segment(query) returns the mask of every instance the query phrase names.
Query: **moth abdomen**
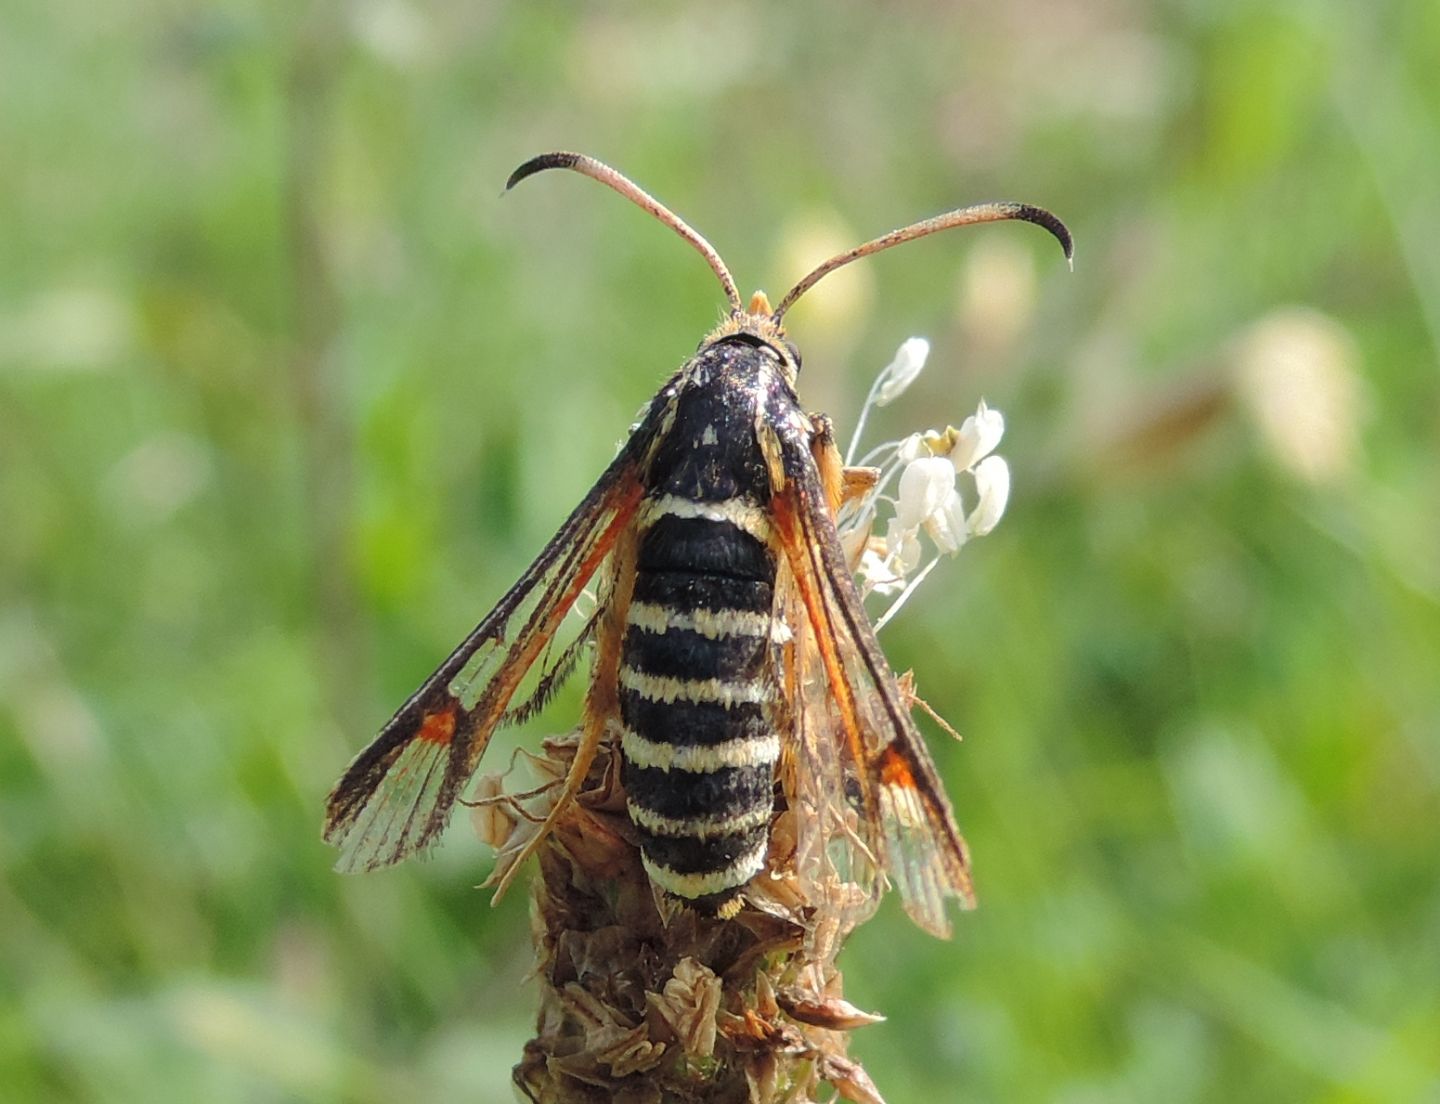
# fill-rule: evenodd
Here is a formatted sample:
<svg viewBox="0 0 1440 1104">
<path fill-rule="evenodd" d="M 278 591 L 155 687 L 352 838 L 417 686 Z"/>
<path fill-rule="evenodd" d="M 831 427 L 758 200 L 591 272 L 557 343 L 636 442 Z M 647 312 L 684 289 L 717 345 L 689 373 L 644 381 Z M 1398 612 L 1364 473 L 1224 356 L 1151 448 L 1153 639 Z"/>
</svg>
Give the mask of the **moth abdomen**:
<svg viewBox="0 0 1440 1104">
<path fill-rule="evenodd" d="M 685 573 L 708 574 L 767 582 L 773 581 L 775 567 L 773 554 L 767 545 L 768 529 L 761 538 L 725 515 L 727 510 L 755 529 L 765 515 L 743 498 L 722 503 L 702 504 L 711 508 L 713 515 L 682 516 L 669 512 L 658 515 L 648 529 L 637 560 L 637 568 L 655 571 L 679 570 Z"/>
<path fill-rule="evenodd" d="M 774 695 L 769 614 L 755 612 L 756 600 L 736 608 L 686 603 L 681 590 L 672 604 L 633 601 L 622 645 L 618 693 L 623 729 L 620 742 L 622 778 L 631 820 L 639 831 L 642 856 L 649 875 L 662 889 L 706 908 L 721 909 L 764 865 L 779 741 L 769 702 Z M 674 584 L 676 572 L 637 570 L 637 588 L 654 577 Z M 708 592 L 714 576 L 685 572 L 693 591 Z M 767 604 L 772 582 L 742 580 Z"/>
</svg>

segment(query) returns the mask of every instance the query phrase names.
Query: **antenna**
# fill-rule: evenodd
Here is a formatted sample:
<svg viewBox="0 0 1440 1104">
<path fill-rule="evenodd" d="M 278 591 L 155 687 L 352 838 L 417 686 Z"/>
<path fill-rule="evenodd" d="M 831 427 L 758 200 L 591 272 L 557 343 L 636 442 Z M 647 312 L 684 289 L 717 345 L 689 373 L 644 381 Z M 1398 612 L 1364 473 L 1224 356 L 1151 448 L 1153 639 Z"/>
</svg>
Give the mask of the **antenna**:
<svg viewBox="0 0 1440 1104">
<path fill-rule="evenodd" d="M 704 257 L 722 285 L 734 314 L 743 313 L 742 302 L 734 280 L 718 253 L 710 243 L 670 210 L 615 169 L 586 155 L 564 151 L 543 154 L 526 161 L 511 174 L 505 185 L 506 192 L 531 175 L 550 169 L 570 169 L 604 184 L 631 201 L 670 228 L 690 244 Z"/>
<path fill-rule="evenodd" d="M 1045 209 L 1027 204 L 1008 202 L 991 202 L 958 209 L 901 228 L 834 256 L 816 268 L 796 284 L 784 297 L 772 315 L 773 322 L 778 326 L 785 312 L 806 292 L 827 274 L 853 261 L 903 243 L 956 227 L 979 223 L 1012 220 L 1031 222 L 1049 231 L 1060 243 L 1067 259 L 1073 268 L 1073 240 L 1067 227 L 1059 218 Z"/>
</svg>

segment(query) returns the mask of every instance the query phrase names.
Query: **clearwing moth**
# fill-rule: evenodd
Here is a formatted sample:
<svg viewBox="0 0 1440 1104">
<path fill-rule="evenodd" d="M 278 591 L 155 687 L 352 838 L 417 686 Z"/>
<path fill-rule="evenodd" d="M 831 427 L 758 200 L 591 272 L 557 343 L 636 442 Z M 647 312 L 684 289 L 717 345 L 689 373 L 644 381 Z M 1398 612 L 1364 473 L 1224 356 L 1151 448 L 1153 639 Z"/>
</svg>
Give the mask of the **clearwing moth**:
<svg viewBox="0 0 1440 1104">
<path fill-rule="evenodd" d="M 921 928 L 947 936 L 946 900 L 974 904 L 967 850 L 932 761 L 910 716 L 911 697 L 885 662 L 842 550 L 834 521 L 848 482 L 826 418 L 804 412 L 794 390 L 802 360 L 782 327 L 786 311 L 823 276 L 854 260 L 939 231 L 976 223 L 1021 219 L 1047 229 L 1072 256 L 1071 236 L 1061 220 L 1037 206 L 998 202 L 966 207 L 909 225 L 837 255 L 807 274 L 772 308 L 762 292 L 745 304 L 717 251 L 682 220 L 614 169 L 582 154 L 555 151 L 517 167 L 505 189 L 544 169 L 570 169 L 607 185 L 663 222 L 705 257 L 728 297 L 729 314 L 651 400 L 616 457 L 515 584 L 352 762 L 329 796 L 323 838 L 340 848 L 339 871 L 366 871 L 394 863 L 426 847 L 442 832 L 498 725 L 538 704 L 574 665 L 582 640 L 594 648 L 578 753 L 535 846 L 578 789 L 603 740 L 618 749 L 623 790 L 645 870 L 659 890 L 699 910 L 724 917 L 738 909 L 746 884 L 765 867 L 772 817 L 788 801 L 822 802 L 835 816 L 833 835 L 878 863 Z M 599 608 L 576 643 L 551 656 L 556 631 L 592 579 L 602 583 Z M 511 703 L 532 666 L 542 672 L 536 697 L 519 708 Z"/>
</svg>

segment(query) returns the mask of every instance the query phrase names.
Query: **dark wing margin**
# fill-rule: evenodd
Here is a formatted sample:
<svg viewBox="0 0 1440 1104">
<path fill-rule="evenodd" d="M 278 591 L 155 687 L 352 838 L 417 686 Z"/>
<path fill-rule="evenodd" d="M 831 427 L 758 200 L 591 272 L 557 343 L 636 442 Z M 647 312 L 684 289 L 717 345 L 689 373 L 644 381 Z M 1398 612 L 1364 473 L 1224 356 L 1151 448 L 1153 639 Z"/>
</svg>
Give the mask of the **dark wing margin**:
<svg viewBox="0 0 1440 1104">
<path fill-rule="evenodd" d="M 670 388 L 665 389 L 614 460 L 529 567 L 493 609 L 407 701 L 347 769 L 328 797 L 323 838 L 340 849 L 336 870 L 360 873 L 395 863 L 431 844 L 445 827 L 459 795 L 475 771 L 494 731 L 507 717 L 507 707 L 527 672 L 547 648 L 567 613 L 631 521 L 644 492 L 641 474 L 669 406 Z"/>
<path fill-rule="evenodd" d="M 965 908 L 973 907 L 974 897 L 967 851 L 930 756 L 912 720 L 908 703 L 885 659 L 848 568 L 808 444 L 797 428 L 777 426 L 784 479 L 773 500 L 775 521 L 830 693 L 843 758 L 853 761 L 863 810 L 862 840 L 880 856 L 887 875 L 900 892 L 906 911 L 921 928 L 943 938 L 951 932 L 945 905 L 953 897 Z"/>
</svg>

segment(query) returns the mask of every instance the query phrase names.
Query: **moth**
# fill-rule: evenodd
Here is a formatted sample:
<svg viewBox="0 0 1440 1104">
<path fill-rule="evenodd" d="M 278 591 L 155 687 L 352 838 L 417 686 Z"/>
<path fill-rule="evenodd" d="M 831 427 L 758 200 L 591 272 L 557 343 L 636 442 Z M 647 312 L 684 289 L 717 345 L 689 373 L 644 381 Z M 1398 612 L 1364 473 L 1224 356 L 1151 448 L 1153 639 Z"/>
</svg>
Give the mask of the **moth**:
<svg viewBox="0 0 1440 1104">
<path fill-rule="evenodd" d="M 955 226 L 1014 219 L 1041 225 L 1072 255 L 1069 230 L 1047 210 L 1020 203 L 989 203 L 958 209 L 899 229 L 836 255 L 805 276 L 772 308 L 762 292 L 744 304 L 729 271 L 709 241 L 619 172 L 581 153 L 557 152 L 535 157 L 514 170 L 505 191 L 544 169 L 570 169 L 605 184 L 671 228 L 704 257 L 724 288 L 730 312 L 653 398 L 614 459 L 517 582 L 352 762 L 329 796 L 323 837 L 340 849 L 337 870 L 366 871 L 397 862 L 433 843 L 446 825 L 499 725 L 537 706 L 576 663 L 582 644 L 594 650 L 578 750 L 545 829 L 576 794 L 603 740 L 618 750 L 622 788 L 646 873 L 663 894 L 711 915 L 733 915 L 747 884 L 765 867 L 775 809 L 812 794 L 838 814 L 836 834 L 873 860 L 899 891 L 908 914 L 926 931 L 948 935 L 947 900 L 974 903 L 967 850 L 930 756 L 910 715 L 911 697 L 887 665 L 857 590 L 834 521 L 849 484 L 826 417 L 805 412 L 795 392 L 802 357 L 782 325 L 787 310 L 825 275 L 861 257 Z M 576 641 L 553 654 L 556 633 L 587 587 L 602 580 L 599 606 Z M 532 667 L 541 672 L 533 699 L 511 705 Z"/>
</svg>

